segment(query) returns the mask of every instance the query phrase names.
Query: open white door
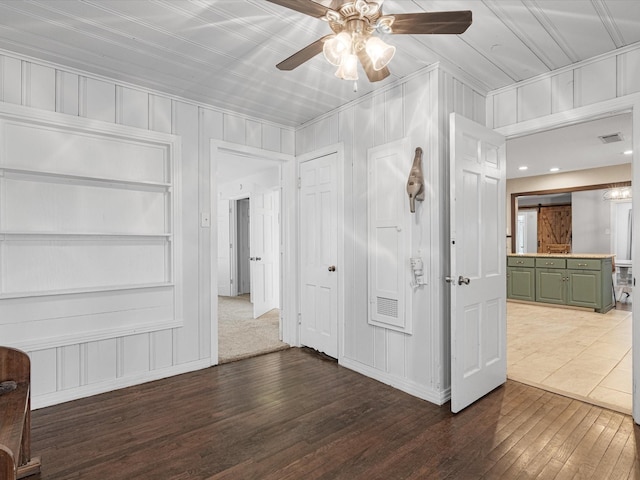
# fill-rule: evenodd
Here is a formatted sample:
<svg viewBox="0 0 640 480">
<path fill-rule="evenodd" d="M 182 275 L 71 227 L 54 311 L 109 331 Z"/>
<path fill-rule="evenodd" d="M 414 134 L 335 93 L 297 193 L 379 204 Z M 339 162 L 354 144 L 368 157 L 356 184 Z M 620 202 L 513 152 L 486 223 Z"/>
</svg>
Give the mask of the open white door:
<svg viewBox="0 0 640 480">
<path fill-rule="evenodd" d="M 275 192 L 268 193 L 252 193 L 250 197 L 250 249 L 251 271 L 251 299 L 253 303 L 254 317 L 255 319 L 277 306 L 274 284 L 274 264 L 277 260 L 274 255 L 275 248 L 274 244 L 274 230 L 276 210 L 275 205 Z"/>
<path fill-rule="evenodd" d="M 337 154 L 335 153 L 300 163 L 300 218 L 301 318 L 301 343 L 335 358 L 338 354 L 338 333 L 337 276 L 336 272 L 337 248 L 337 201 L 336 164 Z"/>
<path fill-rule="evenodd" d="M 506 195 L 505 137 L 454 113 L 450 117 L 451 178 L 450 225 L 451 270 L 448 280 L 451 286 L 451 411 L 458 412 L 506 381 L 506 240 L 505 235 Z"/>
</svg>

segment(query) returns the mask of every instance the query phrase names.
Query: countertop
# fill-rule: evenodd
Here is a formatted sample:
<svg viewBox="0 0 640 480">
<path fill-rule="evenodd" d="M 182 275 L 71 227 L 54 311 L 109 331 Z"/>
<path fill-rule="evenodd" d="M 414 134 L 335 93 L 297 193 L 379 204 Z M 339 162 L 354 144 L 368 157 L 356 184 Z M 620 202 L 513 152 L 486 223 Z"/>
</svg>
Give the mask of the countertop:
<svg viewBox="0 0 640 480">
<path fill-rule="evenodd" d="M 580 253 L 558 254 L 531 253 L 523 254 L 518 254 L 510 253 L 506 255 L 509 257 L 539 257 L 543 258 L 547 257 L 560 258 L 583 258 L 596 259 L 611 258 L 615 257 L 615 254 L 596 254 Z"/>
</svg>

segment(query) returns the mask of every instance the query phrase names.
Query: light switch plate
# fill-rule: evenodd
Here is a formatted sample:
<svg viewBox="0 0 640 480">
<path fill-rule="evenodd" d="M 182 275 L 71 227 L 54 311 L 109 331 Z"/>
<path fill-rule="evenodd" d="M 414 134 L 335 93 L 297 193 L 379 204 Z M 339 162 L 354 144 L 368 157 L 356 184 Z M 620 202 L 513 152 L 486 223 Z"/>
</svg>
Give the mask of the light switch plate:
<svg viewBox="0 0 640 480">
<path fill-rule="evenodd" d="M 201 215 L 201 227 L 206 228 L 210 228 L 211 224 L 211 220 L 210 215 L 208 212 L 202 212 Z"/>
</svg>

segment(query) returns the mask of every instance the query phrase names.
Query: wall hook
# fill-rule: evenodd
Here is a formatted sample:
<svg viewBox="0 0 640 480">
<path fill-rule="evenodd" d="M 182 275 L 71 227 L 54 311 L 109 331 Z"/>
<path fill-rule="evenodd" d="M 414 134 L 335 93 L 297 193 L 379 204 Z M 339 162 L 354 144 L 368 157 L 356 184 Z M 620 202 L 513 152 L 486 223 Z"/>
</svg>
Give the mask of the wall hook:
<svg viewBox="0 0 640 480">
<path fill-rule="evenodd" d="M 410 207 L 411 213 L 415 213 L 415 200 L 423 201 L 425 196 L 424 189 L 424 179 L 422 169 L 422 148 L 416 148 L 412 167 L 409 176 L 406 189 L 409 197 Z"/>
</svg>

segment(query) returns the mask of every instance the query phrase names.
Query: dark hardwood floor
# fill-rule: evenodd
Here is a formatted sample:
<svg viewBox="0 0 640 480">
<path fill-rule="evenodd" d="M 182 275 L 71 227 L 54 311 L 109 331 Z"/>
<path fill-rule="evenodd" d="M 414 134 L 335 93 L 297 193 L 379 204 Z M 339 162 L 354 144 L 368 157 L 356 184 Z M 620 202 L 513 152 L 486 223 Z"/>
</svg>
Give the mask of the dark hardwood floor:
<svg viewBox="0 0 640 480">
<path fill-rule="evenodd" d="M 448 405 L 435 406 L 351 371 L 306 350 L 294 348 L 34 411 L 32 421 L 32 453 L 42 457 L 42 473 L 32 480 L 77 479 L 103 480 L 114 479 L 368 479 L 490 479 L 571 478 L 616 479 L 639 478 L 638 427 L 633 424 L 631 417 L 510 381 L 456 416 L 450 413 Z"/>
</svg>

